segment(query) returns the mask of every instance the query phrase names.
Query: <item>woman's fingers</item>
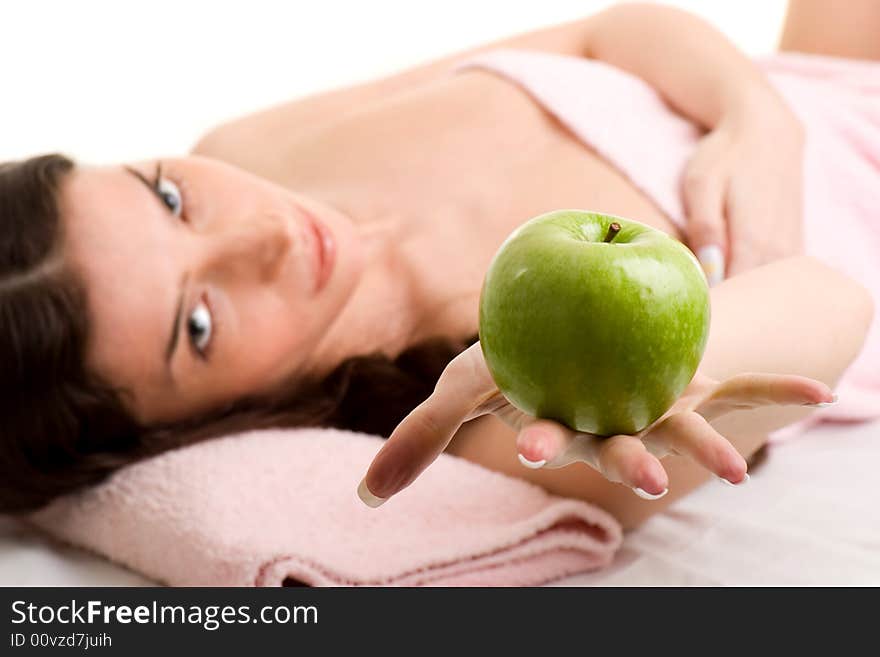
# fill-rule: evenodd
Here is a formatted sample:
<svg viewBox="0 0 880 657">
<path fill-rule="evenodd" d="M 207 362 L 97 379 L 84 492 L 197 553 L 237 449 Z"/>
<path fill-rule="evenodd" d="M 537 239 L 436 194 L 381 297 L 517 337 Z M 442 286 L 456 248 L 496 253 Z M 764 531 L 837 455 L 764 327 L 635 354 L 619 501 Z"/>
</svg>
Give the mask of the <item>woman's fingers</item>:
<svg viewBox="0 0 880 657">
<path fill-rule="evenodd" d="M 365 503 L 375 508 L 414 481 L 437 457 L 446 447 L 463 422 L 491 410 L 489 406 L 497 396 L 497 389 L 483 359 L 479 341 L 452 360 L 441 375 L 433 393 L 403 419 L 375 457 L 358 488 L 358 494 Z"/>
<path fill-rule="evenodd" d="M 745 460 L 727 439 L 717 432 L 702 415 L 689 411 L 672 414 L 654 427 L 645 436 L 645 441 L 649 444 L 690 458 L 729 483 L 736 484 L 744 483 L 747 479 L 747 465 Z"/>
<path fill-rule="evenodd" d="M 700 166 L 692 166 L 684 177 L 683 194 L 687 216 L 687 242 L 696 255 L 706 275 L 709 285 L 713 286 L 723 281 L 725 276 L 725 253 L 727 249 L 727 228 L 724 213 L 724 202 L 725 182 L 723 178 L 704 171 Z"/>
<path fill-rule="evenodd" d="M 526 467 L 539 468 L 552 462 L 551 467 L 562 467 L 576 461 L 582 461 L 599 470 L 598 455 L 598 443 L 600 439 L 588 434 L 579 434 L 584 438 L 575 440 L 576 432 L 554 421 L 546 419 L 537 419 L 527 424 L 518 434 L 516 444 L 519 459 Z"/>
<path fill-rule="evenodd" d="M 808 377 L 762 373 L 743 373 L 732 377 L 718 384 L 714 391 L 701 401 L 694 411 L 710 422 L 734 410 L 750 409 L 768 405 L 799 405 L 814 406 L 829 405 L 837 400 L 833 392 L 826 384 Z"/>
<path fill-rule="evenodd" d="M 552 420 L 536 420 L 523 427 L 517 438 L 517 448 L 521 462 L 528 467 L 559 468 L 579 460 L 589 464 L 610 480 L 627 484 L 643 497 L 653 498 L 664 493 L 668 483 L 667 475 L 658 458 L 670 452 L 690 458 L 730 484 L 742 484 L 748 479 L 746 462 L 732 444 L 712 427 L 709 422 L 733 410 L 754 408 L 772 404 L 793 404 L 822 405 L 833 403 L 834 395 L 825 384 L 807 377 L 759 373 L 746 373 L 732 377 L 715 386 L 693 411 L 674 412 L 659 422 L 641 437 L 622 435 L 602 438 L 574 431 Z"/>
<path fill-rule="evenodd" d="M 717 384 L 692 411 L 673 412 L 641 436 L 620 435 L 604 438 L 572 430 L 550 419 L 533 420 L 510 406 L 499 392 L 488 370 L 478 341 L 451 361 L 441 376 L 432 394 L 404 418 L 376 456 L 358 489 L 361 499 L 370 506 L 377 506 L 413 482 L 443 451 L 463 422 L 493 411 L 518 432 L 517 447 L 521 461 L 529 467 L 559 468 L 577 461 L 588 463 L 609 479 L 629 486 L 642 497 L 655 499 L 666 493 L 669 478 L 658 458 L 668 451 L 689 457 L 730 483 L 741 483 L 747 478 L 745 461 L 728 441 L 710 426 L 709 422 L 731 411 L 775 404 L 827 405 L 837 400 L 828 385 L 806 377 L 759 373 L 740 374 Z"/>
<path fill-rule="evenodd" d="M 607 479 L 629 486 L 640 496 L 647 499 L 656 499 L 667 493 L 668 477 L 658 459 L 648 451 L 642 441 L 635 436 L 619 435 L 605 438 L 574 431 L 552 420 L 540 419 L 532 422 L 524 427 L 517 437 L 517 448 L 520 460 L 526 467 L 539 468 L 560 468 L 578 461 L 588 464 L 604 475 Z"/>
<path fill-rule="evenodd" d="M 787 170 L 779 170 L 776 175 L 759 175 L 756 171 L 742 172 L 731 181 L 726 199 L 726 212 L 730 242 L 728 269 L 728 276 L 733 276 L 770 262 L 803 252 L 803 236 L 801 212 L 799 176 L 793 172 L 796 168 L 794 164 Z"/>
<path fill-rule="evenodd" d="M 728 217 L 730 240 L 728 267 L 728 275 L 733 276 L 756 267 L 772 258 L 769 251 L 775 247 L 772 241 L 784 238 L 775 231 L 769 231 L 766 225 L 767 211 L 760 203 L 766 198 L 756 190 L 744 197 L 733 190 L 726 200 L 726 213 Z"/>
</svg>

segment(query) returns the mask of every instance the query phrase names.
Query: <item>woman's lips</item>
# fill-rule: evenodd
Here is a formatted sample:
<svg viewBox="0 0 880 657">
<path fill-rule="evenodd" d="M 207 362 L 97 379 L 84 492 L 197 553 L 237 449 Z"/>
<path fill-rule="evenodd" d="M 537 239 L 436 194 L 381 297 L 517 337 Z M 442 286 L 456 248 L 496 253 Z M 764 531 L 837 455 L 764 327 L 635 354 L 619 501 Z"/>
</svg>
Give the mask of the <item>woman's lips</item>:
<svg viewBox="0 0 880 657">
<path fill-rule="evenodd" d="M 335 242 L 329 230 L 309 213 L 303 209 L 303 213 L 308 221 L 310 231 L 313 255 L 313 269 L 315 277 L 314 293 L 318 293 L 324 288 L 332 273 L 335 263 Z"/>
</svg>

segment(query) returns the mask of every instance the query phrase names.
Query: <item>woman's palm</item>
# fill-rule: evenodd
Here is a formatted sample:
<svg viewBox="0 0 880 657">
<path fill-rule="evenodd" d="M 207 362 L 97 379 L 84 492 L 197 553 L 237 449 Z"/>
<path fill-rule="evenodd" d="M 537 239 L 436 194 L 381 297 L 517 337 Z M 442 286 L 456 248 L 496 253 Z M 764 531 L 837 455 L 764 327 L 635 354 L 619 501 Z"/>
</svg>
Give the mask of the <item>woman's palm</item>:
<svg viewBox="0 0 880 657">
<path fill-rule="evenodd" d="M 516 445 L 522 462 L 529 467 L 557 468 L 579 461 L 589 464 L 609 479 L 629 486 L 642 497 L 655 498 L 666 493 L 669 478 L 659 458 L 670 453 L 688 457 L 730 483 L 739 483 L 747 477 L 745 460 L 729 442 L 712 427 L 711 422 L 731 411 L 750 409 L 768 405 L 823 405 L 833 402 L 833 393 L 824 383 L 802 376 L 761 373 L 742 373 L 720 382 L 698 372 L 673 406 L 652 424 L 636 434 L 601 437 L 573 430 L 553 420 L 534 418 L 511 405 L 498 389 L 488 369 L 478 341 L 450 362 L 440 377 L 433 393 L 399 424 L 373 461 L 364 483 L 374 496 L 385 499 L 411 483 L 446 447 L 463 422 L 490 413 L 498 417 L 518 433 Z"/>
</svg>

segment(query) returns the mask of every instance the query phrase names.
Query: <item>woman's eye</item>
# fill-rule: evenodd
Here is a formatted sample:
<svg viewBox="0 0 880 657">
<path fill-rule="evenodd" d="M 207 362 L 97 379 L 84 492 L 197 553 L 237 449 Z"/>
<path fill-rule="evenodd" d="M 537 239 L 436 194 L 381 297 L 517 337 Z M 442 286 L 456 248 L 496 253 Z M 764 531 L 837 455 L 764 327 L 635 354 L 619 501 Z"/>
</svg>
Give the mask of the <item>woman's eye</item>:
<svg viewBox="0 0 880 657">
<path fill-rule="evenodd" d="M 187 322 L 187 328 L 189 335 L 191 341 L 202 357 L 205 357 L 213 334 L 213 321 L 209 309 L 204 301 L 200 301 L 198 305 L 193 310 Z"/>
<path fill-rule="evenodd" d="M 179 189 L 175 183 L 165 178 L 160 178 L 156 185 L 156 191 L 160 198 L 176 217 L 182 213 L 182 197 Z"/>
</svg>

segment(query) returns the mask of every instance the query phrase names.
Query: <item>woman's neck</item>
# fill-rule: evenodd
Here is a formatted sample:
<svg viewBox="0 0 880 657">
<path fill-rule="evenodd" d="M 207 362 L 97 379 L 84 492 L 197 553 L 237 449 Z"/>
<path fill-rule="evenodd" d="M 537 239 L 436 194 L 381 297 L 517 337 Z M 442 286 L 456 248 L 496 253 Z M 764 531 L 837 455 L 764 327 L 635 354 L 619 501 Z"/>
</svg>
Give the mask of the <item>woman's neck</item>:
<svg viewBox="0 0 880 657">
<path fill-rule="evenodd" d="M 316 372 L 318 376 L 325 375 L 348 357 L 378 352 L 394 358 L 409 347 L 429 338 L 441 336 L 456 337 L 463 330 L 441 316 L 460 295 L 449 298 L 448 290 L 431 282 L 437 280 L 437 268 L 444 264 L 432 259 L 429 251 L 430 237 L 422 227 L 425 222 L 414 222 L 403 216 L 376 216 L 364 213 L 355 215 L 351 204 L 334 200 L 328 203 L 350 218 L 358 233 L 357 241 L 364 254 L 362 274 L 348 301 L 317 346 L 312 362 L 321 363 L 322 370 Z M 326 193 L 322 195 L 322 202 L 328 202 Z"/>
</svg>

